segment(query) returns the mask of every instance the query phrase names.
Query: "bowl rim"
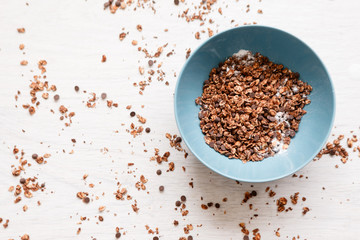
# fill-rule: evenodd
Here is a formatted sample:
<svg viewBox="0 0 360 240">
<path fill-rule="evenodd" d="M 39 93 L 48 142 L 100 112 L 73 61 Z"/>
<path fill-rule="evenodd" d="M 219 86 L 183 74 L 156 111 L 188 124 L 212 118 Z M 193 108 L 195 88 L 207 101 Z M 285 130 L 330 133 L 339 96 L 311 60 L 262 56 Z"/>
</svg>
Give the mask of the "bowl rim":
<svg viewBox="0 0 360 240">
<path fill-rule="evenodd" d="M 246 26 L 241 26 L 228 29 L 216 34 L 209 38 L 199 45 L 187 60 L 182 68 L 177 80 L 175 88 L 174 101 L 174 109 L 176 124 L 181 136 L 189 150 L 190 150 L 199 161 L 211 170 L 227 178 L 243 182 L 248 182 L 253 183 L 274 181 L 288 176 L 298 171 L 303 168 L 310 163 L 321 150 L 327 141 L 333 128 L 334 124 L 335 115 L 336 109 L 336 96 L 333 82 L 330 76 L 329 72 L 321 59 L 311 47 L 303 41 L 297 37 L 283 30 L 277 28 L 261 25 L 250 25 Z M 333 109 L 332 113 L 330 126 L 326 135 L 326 136 L 317 150 L 312 156 L 312 157 L 292 171 L 275 177 L 262 179 L 251 179 L 239 177 L 234 177 L 222 172 L 215 168 L 209 165 L 206 161 L 199 157 L 197 153 L 187 141 L 180 124 L 178 116 L 177 103 L 178 90 L 181 78 L 190 61 L 195 54 L 206 44 L 214 38 L 216 38 L 228 32 L 236 30 L 243 29 L 244 28 L 263 28 L 277 31 L 289 35 L 297 40 L 303 44 L 318 58 L 320 63 L 329 79 L 333 101 Z M 264 161 L 265 159 L 261 160 Z"/>
</svg>

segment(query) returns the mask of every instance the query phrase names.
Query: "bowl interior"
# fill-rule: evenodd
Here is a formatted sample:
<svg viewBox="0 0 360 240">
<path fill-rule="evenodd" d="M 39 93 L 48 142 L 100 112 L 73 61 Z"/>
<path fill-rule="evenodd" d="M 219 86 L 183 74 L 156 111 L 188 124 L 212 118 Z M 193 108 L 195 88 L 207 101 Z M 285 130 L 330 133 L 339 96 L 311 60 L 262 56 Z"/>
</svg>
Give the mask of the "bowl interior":
<svg viewBox="0 0 360 240">
<path fill-rule="evenodd" d="M 212 170 L 227 177 L 241 181 L 256 182 L 261 182 L 273 180 L 292 174 L 304 166 L 315 157 L 325 143 L 332 128 L 335 106 L 334 92 L 330 78 L 322 62 L 312 50 L 304 43 L 292 35 L 277 29 L 261 26 L 247 26 L 232 29 L 221 33 L 211 38 L 204 43 L 191 55 L 180 74 L 175 91 L 175 112 L 177 124 L 184 141 L 195 156 Z M 304 108 L 307 112 L 301 120 L 298 132 L 291 142 L 287 151 L 259 162 L 248 162 L 244 164 L 240 159 L 229 159 L 208 146 L 204 140 L 204 136 L 200 129 L 198 116 L 199 106 L 195 106 L 195 99 L 202 94 L 202 84 L 208 77 L 210 70 L 240 49 L 246 49 L 254 52 L 259 52 L 274 62 L 283 64 L 294 72 L 300 72 L 300 79 L 310 84 L 314 88 L 309 97 L 312 102 Z"/>
</svg>

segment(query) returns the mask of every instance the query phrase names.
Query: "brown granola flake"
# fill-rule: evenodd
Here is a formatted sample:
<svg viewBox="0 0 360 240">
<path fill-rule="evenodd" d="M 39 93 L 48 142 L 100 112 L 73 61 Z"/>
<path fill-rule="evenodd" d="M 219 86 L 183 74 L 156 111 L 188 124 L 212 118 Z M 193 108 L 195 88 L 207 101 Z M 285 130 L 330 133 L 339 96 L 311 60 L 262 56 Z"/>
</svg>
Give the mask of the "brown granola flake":
<svg viewBox="0 0 360 240">
<path fill-rule="evenodd" d="M 198 32 L 195 33 L 195 38 L 198 39 L 200 39 L 200 33 Z"/>
<path fill-rule="evenodd" d="M 125 38 L 127 34 L 124 32 L 123 32 L 119 34 L 119 37 L 120 41 L 123 41 Z"/>
<path fill-rule="evenodd" d="M 146 190 L 146 186 L 144 185 L 148 182 L 148 178 L 147 180 L 144 175 L 141 175 L 140 177 L 140 181 L 136 182 L 135 187 L 139 190 Z"/>
<path fill-rule="evenodd" d="M 137 201 L 135 200 L 134 204 L 131 205 L 133 210 L 133 211 L 137 213 L 139 209 L 137 206 Z"/>
<path fill-rule="evenodd" d="M 63 105 L 62 104 L 59 108 L 60 113 L 64 114 L 65 113 L 69 110 Z"/>
<path fill-rule="evenodd" d="M 28 206 L 26 205 L 23 206 L 23 211 L 26 212 L 28 210 Z"/>
<path fill-rule="evenodd" d="M 160 156 L 159 149 L 155 148 L 154 151 L 155 149 L 155 156 L 151 157 L 150 159 L 151 161 L 155 161 L 160 164 L 163 162 L 168 162 L 168 159 L 170 155 L 170 152 L 165 152 L 162 157 L 161 154 Z"/>
<path fill-rule="evenodd" d="M 141 26 L 140 24 L 136 26 L 137 29 L 140 33 L 142 30 L 142 24 Z"/>
<path fill-rule="evenodd" d="M 23 60 L 19 63 L 23 66 L 24 66 L 28 65 L 28 61 L 27 60 Z"/>
<path fill-rule="evenodd" d="M 285 210 L 285 206 L 287 203 L 287 199 L 284 197 L 279 198 L 276 202 L 276 203 L 278 207 L 278 212 L 281 212 Z"/>
<path fill-rule="evenodd" d="M 33 115 L 36 111 L 34 107 L 32 105 L 31 107 L 30 105 L 29 110 L 30 115 Z"/>
<path fill-rule="evenodd" d="M 244 200 L 243 198 L 242 203 L 246 203 L 250 198 L 257 196 L 257 192 L 255 191 L 250 192 L 252 193 L 248 192 L 245 192 L 244 196 Z"/>
<path fill-rule="evenodd" d="M 311 210 L 307 207 L 303 207 L 303 209 L 302 214 L 305 215 L 307 215 L 305 214 Z"/>
<path fill-rule="evenodd" d="M 24 234 L 21 238 L 21 240 L 30 240 L 30 236 L 28 234 Z"/>
<path fill-rule="evenodd" d="M 78 192 L 76 196 L 80 199 L 83 199 L 88 196 L 88 193 L 86 192 Z"/>
<path fill-rule="evenodd" d="M 299 192 L 295 192 L 297 193 L 293 193 L 295 194 L 290 196 L 290 197 L 292 204 L 296 205 L 297 204 Z"/>
<path fill-rule="evenodd" d="M 189 49 L 191 48 L 187 49 L 186 54 L 186 59 L 188 59 L 189 58 L 191 53 L 191 49 Z"/>
<path fill-rule="evenodd" d="M 269 197 L 274 197 L 276 194 L 277 193 L 272 190 L 270 190 L 269 195 Z"/>
<path fill-rule="evenodd" d="M 48 93 L 43 93 L 42 96 L 44 99 L 48 99 L 49 95 Z"/>
<path fill-rule="evenodd" d="M 208 30 L 208 36 L 211 37 L 213 36 L 213 29 L 212 31 L 209 27 Z"/>
<path fill-rule="evenodd" d="M 249 231 L 246 227 L 245 223 L 243 222 L 238 225 L 242 228 L 241 229 L 242 233 L 245 235 L 249 235 L 250 232 Z"/>
<path fill-rule="evenodd" d="M 102 55 L 102 59 L 101 62 L 106 62 L 107 58 L 106 55 Z"/>
<path fill-rule="evenodd" d="M 181 213 L 182 216 L 187 216 L 189 212 L 188 210 L 183 210 Z"/>
<path fill-rule="evenodd" d="M 125 188 L 120 189 L 122 190 L 118 189 L 117 192 L 114 193 L 116 199 L 119 200 L 124 200 L 127 193 L 127 189 Z M 130 199 L 128 198 L 132 198 L 128 195 L 127 194 L 128 201 Z"/>
<path fill-rule="evenodd" d="M 6 229 L 8 227 L 9 223 L 10 220 L 8 218 L 3 225 L 4 228 Z M 2 219 L 1 218 L 1 220 L 2 220 Z"/>
<path fill-rule="evenodd" d="M 174 162 L 170 162 L 169 165 L 169 171 L 174 171 L 175 167 L 175 166 Z"/>
</svg>

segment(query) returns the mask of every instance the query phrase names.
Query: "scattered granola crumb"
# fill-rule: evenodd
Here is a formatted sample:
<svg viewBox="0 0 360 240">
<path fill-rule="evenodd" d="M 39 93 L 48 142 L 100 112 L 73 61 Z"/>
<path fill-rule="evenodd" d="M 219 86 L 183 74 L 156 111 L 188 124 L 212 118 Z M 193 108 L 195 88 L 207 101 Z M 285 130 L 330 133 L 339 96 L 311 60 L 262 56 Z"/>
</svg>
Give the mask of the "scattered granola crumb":
<svg viewBox="0 0 360 240">
<path fill-rule="evenodd" d="M 137 201 L 135 200 L 134 204 L 131 205 L 134 212 L 138 213 L 139 209 L 137 206 Z"/>
<path fill-rule="evenodd" d="M 200 33 L 198 32 L 195 33 L 195 38 L 199 40 L 200 38 Z"/>
<path fill-rule="evenodd" d="M 26 212 L 28 210 L 28 206 L 26 205 L 23 206 L 23 211 Z"/>
<path fill-rule="evenodd" d="M 277 193 L 272 190 L 270 190 L 269 195 L 269 197 L 274 197 L 276 194 Z"/>
<path fill-rule="evenodd" d="M 30 240 L 30 236 L 28 234 L 24 234 L 21 238 L 21 240 Z"/>
<path fill-rule="evenodd" d="M 105 55 L 102 55 L 102 59 L 101 62 L 106 62 L 107 58 Z"/>
<path fill-rule="evenodd" d="M 142 25 L 138 24 L 137 27 L 137 29 L 140 33 L 142 30 Z"/>
<path fill-rule="evenodd" d="M 277 206 L 278 206 L 277 211 L 279 212 L 283 212 L 285 210 L 285 206 L 287 203 L 287 199 L 284 197 L 279 198 L 276 202 Z"/>
<path fill-rule="evenodd" d="M 99 212 L 101 212 L 105 211 L 106 207 L 104 206 L 100 206 L 99 208 Z"/>
<path fill-rule="evenodd" d="M 208 35 L 209 37 L 213 36 L 213 29 L 212 31 L 209 27 L 208 30 Z"/>
<path fill-rule="evenodd" d="M 123 41 L 125 38 L 127 34 L 124 32 L 123 32 L 119 34 L 119 37 L 120 41 Z"/>
<path fill-rule="evenodd" d="M 146 186 L 145 185 L 148 181 L 149 180 L 145 178 L 144 175 L 141 175 L 140 177 L 140 181 L 139 181 L 135 183 L 135 187 L 139 190 L 146 190 Z"/>
<path fill-rule="evenodd" d="M 3 223 L 3 228 L 5 228 L 5 230 L 8 226 L 10 221 L 9 219 L 6 219 L 4 225 Z M 1 219 L 0 223 L 4 220 L 2 219 Z"/>
<path fill-rule="evenodd" d="M 314 159 L 314 161 L 320 160 L 323 155 L 327 155 L 328 154 L 331 156 L 339 157 L 342 163 L 346 163 L 349 155 L 346 149 L 340 144 L 342 139 L 344 139 L 344 135 L 339 135 L 332 143 L 330 142 L 327 143 L 325 147 L 320 151 Z M 350 148 L 353 146 L 352 145 L 351 140 L 348 139 L 347 142 L 348 147 Z M 350 145 L 351 147 L 349 147 L 349 143 Z"/>
<path fill-rule="evenodd" d="M 307 207 L 303 207 L 303 210 L 302 214 L 304 215 L 308 214 L 306 213 L 308 212 L 311 210 Z"/>
<path fill-rule="evenodd" d="M 280 228 L 278 228 L 275 233 L 276 236 L 279 237 L 280 237 L 280 231 L 279 233 Z"/>
<path fill-rule="evenodd" d="M 191 49 L 190 48 L 186 50 L 186 59 L 188 59 L 189 58 L 191 53 Z"/>
<path fill-rule="evenodd" d="M 299 192 L 295 192 L 297 193 L 293 193 L 295 194 L 290 196 L 290 197 L 292 204 L 296 205 L 297 204 Z"/>
</svg>

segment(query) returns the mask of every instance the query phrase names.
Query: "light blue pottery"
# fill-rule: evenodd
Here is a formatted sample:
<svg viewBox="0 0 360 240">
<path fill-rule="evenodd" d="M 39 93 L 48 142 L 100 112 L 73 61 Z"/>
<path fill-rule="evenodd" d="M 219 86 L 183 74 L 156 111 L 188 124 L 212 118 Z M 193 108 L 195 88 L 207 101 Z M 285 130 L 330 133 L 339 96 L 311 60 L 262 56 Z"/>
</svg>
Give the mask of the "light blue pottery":
<svg viewBox="0 0 360 240">
<path fill-rule="evenodd" d="M 194 155 L 205 165 L 212 170 L 228 178 L 246 182 L 263 182 L 275 180 L 292 174 L 302 168 L 314 158 L 326 142 L 332 128 L 335 112 L 335 96 L 333 86 L 328 73 L 325 67 L 317 55 L 303 42 L 297 38 L 283 31 L 273 28 L 262 26 L 244 26 L 225 31 L 214 36 L 206 41 L 190 56 L 182 70 L 177 82 L 174 101 L 176 121 L 183 140 Z M 198 116 L 199 108 L 195 103 L 195 99 L 202 94 L 203 83 L 208 77 L 210 70 L 228 57 L 241 49 L 244 49 L 260 53 L 276 63 L 280 63 L 294 72 L 300 72 L 300 79 L 310 84 L 314 88 L 309 97 L 312 102 L 304 108 L 308 113 L 302 118 L 298 132 L 291 142 L 287 151 L 265 159 L 259 162 L 249 162 L 245 163 L 237 159 L 230 159 L 220 154 L 206 144 L 204 140 L 204 136 L 200 129 Z"/>
</svg>

